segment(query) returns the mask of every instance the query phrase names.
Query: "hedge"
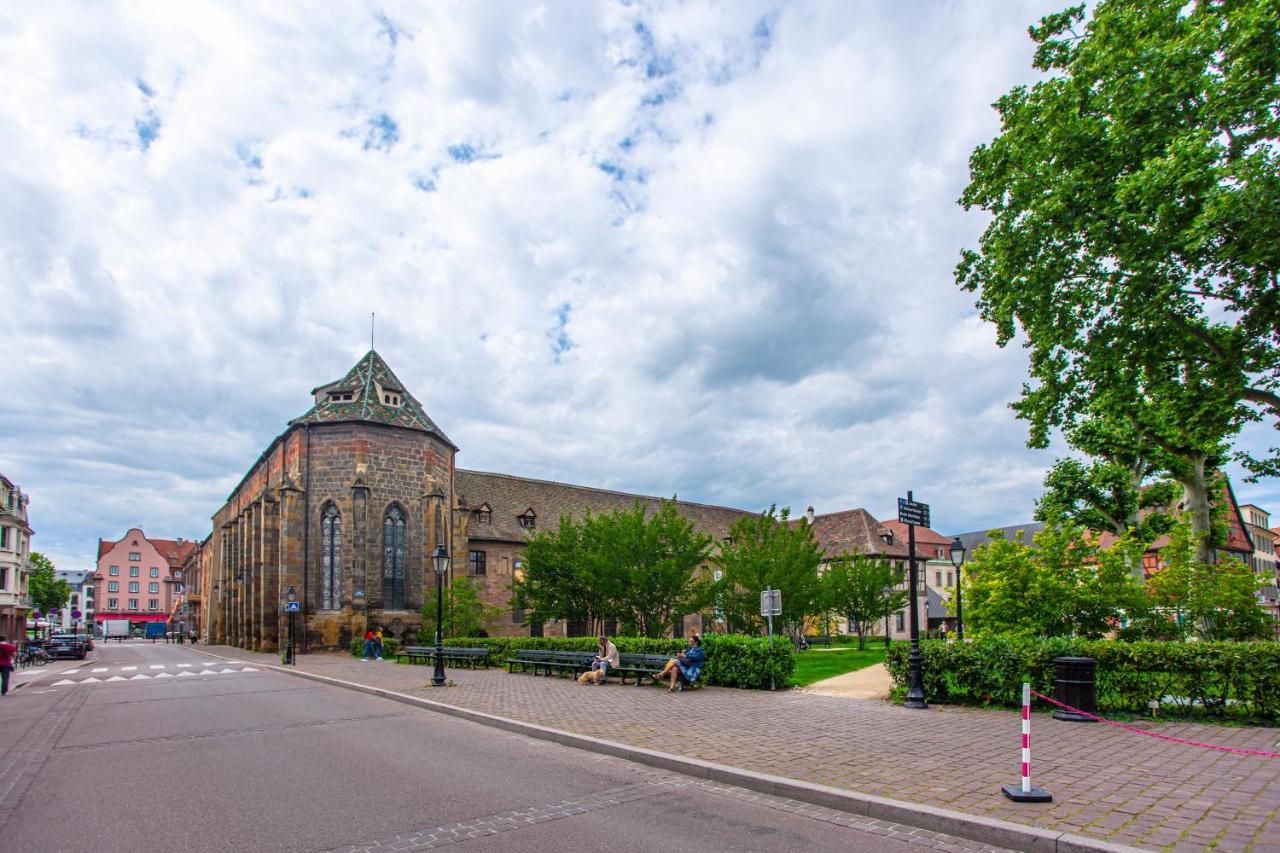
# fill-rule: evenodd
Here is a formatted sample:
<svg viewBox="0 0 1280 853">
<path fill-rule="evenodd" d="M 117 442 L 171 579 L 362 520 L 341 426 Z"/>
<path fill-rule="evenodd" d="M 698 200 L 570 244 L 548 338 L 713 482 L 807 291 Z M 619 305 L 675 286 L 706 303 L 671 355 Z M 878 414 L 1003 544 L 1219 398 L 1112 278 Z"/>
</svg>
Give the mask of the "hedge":
<svg viewBox="0 0 1280 853">
<path fill-rule="evenodd" d="M 394 658 L 399 648 L 399 641 L 394 637 L 388 636 L 384 636 L 383 643 L 383 658 Z M 363 657 L 364 651 L 364 641 L 363 637 L 356 637 L 352 639 L 350 649 L 353 656 L 359 657 Z"/>
<path fill-rule="evenodd" d="M 1019 705 L 1021 685 L 1026 680 L 1036 691 L 1048 696 L 1055 696 L 1056 656 L 1085 656 L 1097 660 L 1096 696 L 1099 712 L 1150 713 L 1149 702 L 1159 701 L 1161 715 L 1186 718 L 1207 718 L 1280 725 L 1280 644 L 1269 642 L 1129 642 L 1108 640 L 992 638 L 966 643 L 922 642 L 924 692 L 929 702 L 1013 707 Z M 908 644 L 894 644 L 885 663 L 897 688 L 906 689 Z"/>
<path fill-rule="evenodd" d="M 779 637 L 771 648 L 767 638 L 709 634 L 703 636 L 708 658 L 700 680 L 707 685 L 753 689 L 769 689 L 771 674 L 778 687 L 787 684 L 795 665 L 793 648 L 788 640 Z M 561 638 L 551 637 L 497 637 L 493 638 L 451 638 L 444 641 L 445 646 L 488 648 L 490 665 L 500 666 L 519 649 L 545 649 L 567 651 L 596 651 L 597 639 L 590 637 Z M 655 654 L 672 656 L 685 648 L 686 642 L 679 639 L 658 639 L 638 637 L 614 637 L 613 641 L 621 653 Z"/>
</svg>

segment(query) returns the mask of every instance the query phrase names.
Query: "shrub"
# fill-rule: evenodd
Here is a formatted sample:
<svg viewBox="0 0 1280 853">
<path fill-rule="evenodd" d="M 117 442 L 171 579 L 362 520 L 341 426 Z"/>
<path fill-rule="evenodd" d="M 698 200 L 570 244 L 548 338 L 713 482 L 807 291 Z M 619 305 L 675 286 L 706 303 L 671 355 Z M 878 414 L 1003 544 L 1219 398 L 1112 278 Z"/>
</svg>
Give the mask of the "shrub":
<svg viewBox="0 0 1280 853">
<path fill-rule="evenodd" d="M 753 689 L 768 689 L 771 676 L 778 687 L 786 684 L 794 669 L 794 651 L 789 641 L 779 637 L 771 648 L 767 638 L 732 635 L 707 634 L 703 637 L 707 655 L 707 661 L 700 680 L 709 685 Z M 444 641 L 445 646 L 488 648 L 490 665 L 499 666 L 520 649 L 547 649 L 551 650 L 594 652 L 598 646 L 594 637 L 559 638 L 553 637 L 498 637 L 494 638 L 449 638 Z M 683 640 L 639 637 L 614 637 L 613 641 L 621 653 L 674 655 L 687 645 Z"/>
<path fill-rule="evenodd" d="M 1097 660 L 1096 696 L 1099 712 L 1147 713 L 1150 701 L 1158 701 L 1163 715 L 1188 718 L 1212 717 L 1280 725 L 1280 644 L 1269 642 L 1196 643 L 995 637 L 966 643 L 922 642 L 924 692 L 930 702 L 1014 707 L 1020 704 L 1021 684 L 1026 680 L 1038 693 L 1054 696 L 1056 672 L 1054 657 L 1083 656 Z M 894 644 L 885 663 L 898 689 L 906 687 L 908 644 Z"/>
<path fill-rule="evenodd" d="M 399 648 L 399 640 L 390 636 L 384 636 L 383 643 L 383 658 L 394 658 Z M 362 636 L 352 638 L 350 649 L 352 654 L 357 657 L 362 657 L 364 652 L 364 640 Z"/>
</svg>

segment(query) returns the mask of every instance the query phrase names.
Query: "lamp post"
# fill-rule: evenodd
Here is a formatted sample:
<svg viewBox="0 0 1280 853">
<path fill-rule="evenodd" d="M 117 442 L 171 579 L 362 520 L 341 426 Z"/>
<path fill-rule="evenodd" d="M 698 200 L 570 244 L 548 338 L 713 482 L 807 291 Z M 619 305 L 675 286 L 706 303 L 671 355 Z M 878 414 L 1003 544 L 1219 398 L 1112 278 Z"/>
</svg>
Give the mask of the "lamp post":
<svg viewBox="0 0 1280 853">
<path fill-rule="evenodd" d="M 294 638 L 294 628 L 296 608 L 296 593 L 294 585 L 291 585 L 287 588 L 286 595 L 287 602 L 286 607 L 288 614 L 288 636 L 286 652 L 286 663 L 296 666 Z"/>
<path fill-rule="evenodd" d="M 443 579 L 448 570 L 450 558 L 443 544 L 438 544 L 432 557 L 433 567 L 436 575 L 437 597 L 437 621 L 435 637 L 434 671 L 431 684 L 436 687 L 441 687 L 445 685 L 445 676 L 443 658 L 442 627 L 443 605 Z"/>
<path fill-rule="evenodd" d="M 962 643 L 964 638 L 963 627 L 961 589 L 961 568 L 964 562 L 966 554 L 966 549 L 959 538 L 954 538 L 951 544 L 950 557 L 956 572 L 955 586 L 957 619 L 957 641 Z"/>
<path fill-rule="evenodd" d="M 890 624 L 889 619 L 890 613 L 889 609 L 890 597 L 892 593 L 892 587 L 887 585 L 882 587 L 882 595 L 884 599 L 885 607 L 885 628 L 884 645 L 887 652 L 890 646 Z"/>
</svg>

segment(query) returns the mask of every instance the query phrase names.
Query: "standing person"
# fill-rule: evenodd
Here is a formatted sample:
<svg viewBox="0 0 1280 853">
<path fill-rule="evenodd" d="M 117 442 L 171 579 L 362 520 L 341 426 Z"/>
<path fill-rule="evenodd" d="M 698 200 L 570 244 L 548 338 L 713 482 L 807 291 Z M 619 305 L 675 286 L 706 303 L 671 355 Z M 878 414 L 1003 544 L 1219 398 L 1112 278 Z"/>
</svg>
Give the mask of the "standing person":
<svg viewBox="0 0 1280 853">
<path fill-rule="evenodd" d="M 8 642 L 6 635 L 0 635 L 0 695 L 8 695 L 10 676 L 14 667 L 14 660 L 17 650 L 16 646 Z"/>
<path fill-rule="evenodd" d="M 697 632 L 690 634 L 687 648 L 668 661 L 665 667 L 655 678 L 659 680 L 669 676 L 669 692 L 677 692 L 683 689 L 680 679 L 692 685 L 697 679 L 706 660 L 706 656 L 701 637 Z"/>
<path fill-rule="evenodd" d="M 376 654 L 376 635 L 371 627 L 366 632 L 364 636 L 364 655 L 363 660 L 366 661 L 370 660 L 371 656 Z"/>
<path fill-rule="evenodd" d="M 376 660 L 382 660 L 383 648 L 383 629 L 379 626 L 376 630 L 375 638 L 376 646 Z"/>
</svg>

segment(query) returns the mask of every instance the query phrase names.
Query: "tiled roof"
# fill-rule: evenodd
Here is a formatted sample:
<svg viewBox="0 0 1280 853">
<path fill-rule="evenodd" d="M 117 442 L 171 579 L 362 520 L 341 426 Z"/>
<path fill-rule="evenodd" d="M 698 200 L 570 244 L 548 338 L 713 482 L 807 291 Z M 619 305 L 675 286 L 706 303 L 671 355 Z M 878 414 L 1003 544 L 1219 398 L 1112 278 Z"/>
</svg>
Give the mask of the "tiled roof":
<svg viewBox="0 0 1280 853">
<path fill-rule="evenodd" d="M 478 522 L 473 515 L 468 528 L 469 538 L 523 542 L 529 531 L 522 527 L 518 518 L 531 508 L 536 516 L 536 530 L 555 528 L 563 514 L 579 520 L 588 511 L 594 514 L 608 513 L 620 509 L 630 509 L 637 500 L 654 512 L 662 499 L 655 497 L 514 476 L 458 469 L 456 473 L 456 487 L 460 497 L 472 511 L 487 503 L 492 518 L 488 524 Z M 681 501 L 676 501 L 680 514 L 718 541 L 725 537 L 734 521 L 749 513 L 745 510 Z"/>
<path fill-rule="evenodd" d="M 944 546 L 950 547 L 952 539 L 941 534 L 927 527 L 917 526 L 915 531 L 917 545 Z M 905 541 L 908 535 L 908 525 L 893 519 L 879 522 L 882 526 L 892 530 L 896 538 L 900 537 Z"/>
<path fill-rule="evenodd" d="M 184 539 L 180 540 L 162 539 L 148 537 L 143 534 L 143 538 L 147 541 L 164 557 L 171 567 L 180 567 L 185 559 L 194 549 L 197 543 L 193 540 Z M 99 540 L 97 556 L 99 560 L 109 551 L 125 540 L 122 536 L 122 540 Z"/>
<path fill-rule="evenodd" d="M 290 421 L 290 425 L 308 423 L 324 423 L 358 421 L 373 422 L 431 433 L 452 447 L 456 447 L 425 412 L 419 401 L 411 395 L 377 352 L 371 349 L 351 369 L 344 377 L 329 384 L 318 386 L 312 393 L 324 391 L 326 395 L 306 413 Z M 375 382 L 386 390 L 401 394 L 400 406 L 386 405 L 378 395 Z M 329 394 L 335 391 L 351 391 L 353 398 L 350 402 L 335 400 Z"/>
<path fill-rule="evenodd" d="M 906 525 L 900 525 L 895 521 L 892 525 L 878 521 L 866 509 L 854 509 L 816 516 L 813 523 L 814 535 L 827 556 L 835 556 L 845 552 L 905 559 L 909 555 Z M 936 545 L 931 540 L 936 538 L 939 544 L 950 544 L 950 540 L 927 528 L 917 526 L 916 559 L 936 559 Z M 881 531 L 892 531 L 892 543 L 881 535 Z"/>
<path fill-rule="evenodd" d="M 1005 539 L 1019 541 L 1029 546 L 1034 546 L 1034 534 L 1044 529 L 1044 524 L 1040 522 L 1027 523 L 1003 527 L 990 528 L 971 532 L 956 534 L 955 538 L 960 539 L 968 553 L 972 554 L 973 550 L 989 541 L 991 532 L 998 531 L 1002 533 Z"/>
</svg>

